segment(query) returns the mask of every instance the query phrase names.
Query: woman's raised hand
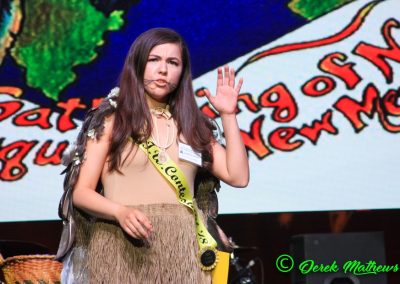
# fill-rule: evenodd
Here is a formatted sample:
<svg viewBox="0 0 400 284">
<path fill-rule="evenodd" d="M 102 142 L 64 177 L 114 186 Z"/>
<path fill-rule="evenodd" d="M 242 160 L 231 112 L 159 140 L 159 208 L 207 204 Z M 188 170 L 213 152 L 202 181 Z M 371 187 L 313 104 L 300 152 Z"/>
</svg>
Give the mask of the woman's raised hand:
<svg viewBox="0 0 400 284">
<path fill-rule="evenodd" d="M 121 205 L 116 215 L 116 219 L 122 228 L 126 233 L 134 238 L 138 239 L 142 239 L 144 240 L 149 238 L 153 230 L 152 224 L 149 220 L 140 210 L 133 208 Z"/>
<path fill-rule="evenodd" d="M 205 94 L 208 99 L 213 106 L 221 115 L 226 114 L 233 114 L 236 112 L 237 100 L 241 87 L 243 83 L 243 78 L 240 79 L 235 87 L 235 70 L 227 65 L 223 68 L 218 68 L 217 75 L 217 81 L 216 96 L 212 96 L 208 89 L 204 89 Z"/>
</svg>

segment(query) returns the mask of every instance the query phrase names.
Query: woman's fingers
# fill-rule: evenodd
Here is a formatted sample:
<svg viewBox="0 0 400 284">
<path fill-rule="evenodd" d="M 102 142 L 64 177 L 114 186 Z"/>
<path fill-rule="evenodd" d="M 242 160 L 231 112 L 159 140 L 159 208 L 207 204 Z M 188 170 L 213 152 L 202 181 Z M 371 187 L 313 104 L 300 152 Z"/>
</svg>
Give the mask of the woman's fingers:
<svg viewBox="0 0 400 284">
<path fill-rule="evenodd" d="M 134 238 L 139 239 L 140 239 L 140 236 L 138 232 L 134 226 L 132 225 L 126 224 L 123 228 L 126 233 Z"/>
<path fill-rule="evenodd" d="M 222 68 L 218 68 L 217 75 L 217 87 L 220 86 L 224 85 L 223 84 L 223 81 Z"/>
<path fill-rule="evenodd" d="M 150 236 L 150 232 L 144 228 L 144 226 L 136 219 L 132 220 L 131 219 L 131 224 L 136 230 L 138 234 L 141 239 L 146 239 Z M 131 229 L 131 226 L 130 227 Z"/>
<path fill-rule="evenodd" d="M 230 74 L 229 79 L 229 86 L 233 88 L 234 88 L 235 82 L 235 72 L 233 68 L 231 68 L 230 71 L 229 76 Z"/>
<path fill-rule="evenodd" d="M 240 90 L 242 86 L 243 82 L 243 78 L 240 78 L 238 83 L 235 88 L 235 91 L 238 95 L 240 92 Z"/>
<path fill-rule="evenodd" d="M 138 221 L 148 233 L 152 232 L 153 230 L 152 224 L 151 223 L 149 219 L 143 214 L 138 214 L 137 219 Z"/>
<path fill-rule="evenodd" d="M 238 88 L 240 90 L 241 85 L 240 83 L 239 88 L 235 87 L 235 72 L 233 68 L 229 68 L 228 64 L 227 66 L 226 64 L 222 69 L 221 67 L 217 69 L 217 87 L 227 85 L 235 89 L 235 92 Z"/>
<path fill-rule="evenodd" d="M 223 86 L 224 85 L 228 85 L 229 83 L 230 78 L 229 67 L 228 65 L 225 65 L 224 70 Z"/>
<path fill-rule="evenodd" d="M 126 222 L 125 226 L 123 226 L 124 229 L 127 233 L 135 238 L 140 239 L 147 239 L 150 235 L 151 231 L 146 229 L 135 217 L 134 219 L 130 219 L 126 220 Z"/>
<path fill-rule="evenodd" d="M 118 215 L 118 220 L 123 230 L 131 236 L 135 238 L 143 239 L 147 239 L 150 235 L 153 230 L 152 224 L 148 218 L 141 211 L 134 208 L 127 207 L 122 205 Z"/>
</svg>

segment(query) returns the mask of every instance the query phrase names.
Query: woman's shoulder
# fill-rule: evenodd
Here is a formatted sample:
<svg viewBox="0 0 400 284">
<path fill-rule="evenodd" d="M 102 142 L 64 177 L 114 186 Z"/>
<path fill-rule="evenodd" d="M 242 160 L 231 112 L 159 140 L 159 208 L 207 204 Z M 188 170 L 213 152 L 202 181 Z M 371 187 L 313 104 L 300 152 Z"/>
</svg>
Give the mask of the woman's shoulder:
<svg viewBox="0 0 400 284">
<path fill-rule="evenodd" d="M 88 136 L 94 136 L 91 138 L 99 138 L 104 134 L 111 135 L 114 124 L 115 117 L 116 103 L 116 97 L 118 96 L 119 88 L 114 88 L 108 95 L 97 107 L 90 109 L 86 115 L 82 128 L 85 132 L 89 133 Z"/>
<path fill-rule="evenodd" d="M 115 118 L 115 113 L 113 113 L 106 115 L 104 118 L 104 127 L 107 128 L 112 128 L 114 126 Z"/>
</svg>

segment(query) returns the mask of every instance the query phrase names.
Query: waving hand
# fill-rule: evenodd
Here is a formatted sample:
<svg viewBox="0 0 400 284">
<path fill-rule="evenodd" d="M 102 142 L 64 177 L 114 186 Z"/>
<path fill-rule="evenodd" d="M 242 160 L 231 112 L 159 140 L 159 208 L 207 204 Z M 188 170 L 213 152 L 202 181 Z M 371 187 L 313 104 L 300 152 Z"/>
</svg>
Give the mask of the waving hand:
<svg viewBox="0 0 400 284">
<path fill-rule="evenodd" d="M 209 90 L 207 89 L 204 90 L 206 96 L 215 109 L 221 114 L 233 114 L 236 110 L 237 100 L 241 87 L 243 83 L 243 79 L 241 78 L 235 87 L 235 74 L 234 69 L 226 65 L 223 72 L 222 68 L 218 68 L 216 96 L 212 96 Z"/>
</svg>

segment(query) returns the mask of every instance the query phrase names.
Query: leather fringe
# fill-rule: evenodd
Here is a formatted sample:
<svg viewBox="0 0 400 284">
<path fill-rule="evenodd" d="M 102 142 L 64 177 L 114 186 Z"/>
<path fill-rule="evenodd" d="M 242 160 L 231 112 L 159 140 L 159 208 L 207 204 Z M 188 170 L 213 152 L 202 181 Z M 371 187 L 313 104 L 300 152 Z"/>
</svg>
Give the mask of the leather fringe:
<svg viewBox="0 0 400 284">
<path fill-rule="evenodd" d="M 127 236 L 119 226 L 110 222 L 95 221 L 91 234 L 91 240 L 88 247 L 87 265 L 90 283 L 193 283 L 200 284 L 211 283 L 211 273 L 202 271 L 197 258 L 198 248 L 194 220 L 191 211 L 179 204 L 153 204 L 134 206 L 146 214 L 151 221 L 154 231 L 148 242 L 142 242 Z"/>
</svg>

